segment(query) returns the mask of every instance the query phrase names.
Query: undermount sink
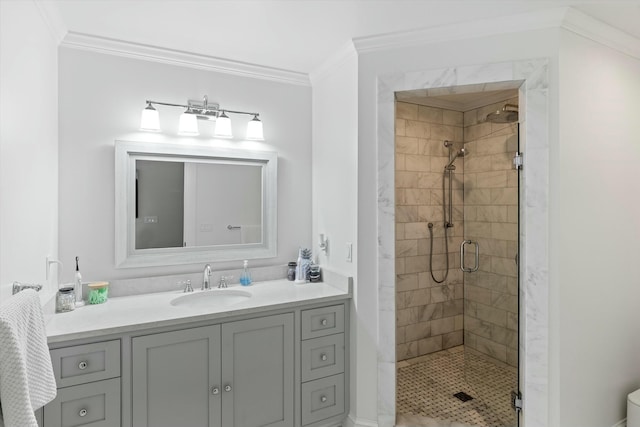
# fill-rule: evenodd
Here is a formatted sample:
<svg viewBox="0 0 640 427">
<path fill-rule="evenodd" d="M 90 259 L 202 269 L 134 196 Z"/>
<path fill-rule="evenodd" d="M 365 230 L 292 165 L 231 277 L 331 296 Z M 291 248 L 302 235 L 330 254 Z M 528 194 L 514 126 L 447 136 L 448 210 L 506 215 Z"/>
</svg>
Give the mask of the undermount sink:
<svg viewBox="0 0 640 427">
<path fill-rule="evenodd" d="M 251 297 L 251 293 L 243 290 L 225 289 L 215 289 L 211 290 L 191 293 L 173 299 L 170 303 L 173 306 L 199 308 L 203 308 L 219 306 L 225 307 L 234 305 L 245 301 Z"/>
</svg>

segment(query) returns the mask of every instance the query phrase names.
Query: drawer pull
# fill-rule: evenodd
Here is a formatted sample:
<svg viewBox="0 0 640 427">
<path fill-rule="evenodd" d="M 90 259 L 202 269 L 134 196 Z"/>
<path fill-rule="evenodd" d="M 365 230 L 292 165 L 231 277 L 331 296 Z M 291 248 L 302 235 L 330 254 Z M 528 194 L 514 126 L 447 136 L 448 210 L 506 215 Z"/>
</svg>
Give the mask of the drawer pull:
<svg viewBox="0 0 640 427">
<path fill-rule="evenodd" d="M 85 370 L 88 366 L 88 363 L 86 361 L 82 361 L 78 364 L 78 368 L 81 370 Z"/>
<path fill-rule="evenodd" d="M 79 411 L 79 416 L 81 417 L 85 417 L 87 415 L 88 411 L 84 408 Z"/>
<path fill-rule="evenodd" d="M 220 391 L 218 387 L 212 387 L 211 389 L 211 393 L 212 395 L 216 395 L 219 394 Z"/>
<path fill-rule="evenodd" d="M 322 319 L 320 323 L 321 323 L 322 326 L 326 326 L 328 322 L 327 319 Z"/>
<path fill-rule="evenodd" d="M 327 397 L 323 395 L 320 397 L 320 401 L 324 403 L 325 402 L 327 401 Z"/>
<path fill-rule="evenodd" d="M 232 391 L 232 389 L 231 385 L 226 385 L 224 388 L 225 391 L 228 392 Z"/>
<path fill-rule="evenodd" d="M 326 353 L 322 353 L 320 357 L 322 361 L 326 361 L 328 357 L 327 357 Z"/>
</svg>

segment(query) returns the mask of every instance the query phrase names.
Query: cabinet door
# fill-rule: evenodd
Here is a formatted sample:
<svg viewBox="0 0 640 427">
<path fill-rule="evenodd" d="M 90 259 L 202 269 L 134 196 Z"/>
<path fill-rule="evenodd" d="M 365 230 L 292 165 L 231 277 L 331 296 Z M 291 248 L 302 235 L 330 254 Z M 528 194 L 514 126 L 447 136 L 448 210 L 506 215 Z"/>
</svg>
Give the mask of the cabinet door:
<svg viewBox="0 0 640 427">
<path fill-rule="evenodd" d="M 220 392 L 214 394 L 213 389 L 220 386 L 220 326 L 212 326 L 158 334 L 133 338 L 132 351 L 132 392 L 133 398 L 132 407 L 133 427 L 219 427 L 221 403 Z"/>
<path fill-rule="evenodd" d="M 293 427 L 294 376 L 293 313 L 222 324 L 222 396 L 223 410 L 222 425 L 226 427 Z"/>
</svg>

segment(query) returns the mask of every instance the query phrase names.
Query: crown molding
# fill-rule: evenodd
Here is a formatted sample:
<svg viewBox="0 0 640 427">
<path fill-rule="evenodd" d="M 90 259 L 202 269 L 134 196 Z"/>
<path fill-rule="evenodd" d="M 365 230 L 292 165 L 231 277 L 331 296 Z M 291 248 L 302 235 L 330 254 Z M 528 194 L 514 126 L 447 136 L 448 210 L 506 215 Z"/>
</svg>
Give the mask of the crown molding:
<svg viewBox="0 0 640 427">
<path fill-rule="evenodd" d="M 562 28 L 599 43 L 630 56 L 640 59 L 640 39 L 633 36 L 574 8 L 569 8 L 562 23 Z"/>
<path fill-rule="evenodd" d="M 318 67 L 311 72 L 309 76 L 312 86 L 326 77 L 333 71 L 337 69 L 345 63 L 349 59 L 353 57 L 357 57 L 358 53 L 351 39 L 327 59 Z"/>
<path fill-rule="evenodd" d="M 62 41 L 68 32 L 63 20 L 53 1 L 32 0 L 38 10 L 44 22 L 56 44 L 59 45 Z"/>
<path fill-rule="evenodd" d="M 557 7 L 527 13 L 489 18 L 480 20 L 456 23 L 405 32 L 390 33 L 367 37 L 356 38 L 352 41 L 358 53 L 364 53 L 420 45 L 528 31 L 555 28 L 563 28 L 636 58 L 640 58 L 640 39 L 637 38 L 576 9 L 571 7 Z"/>
<path fill-rule="evenodd" d="M 310 86 L 309 76 L 303 73 L 229 60 L 215 57 L 131 42 L 70 31 L 66 35 L 62 41 L 61 46 L 75 49 L 84 50 L 161 63 L 218 72 L 240 76 L 268 80 L 282 83 L 306 86 Z"/>
<path fill-rule="evenodd" d="M 357 38 L 353 40 L 356 50 L 360 53 L 366 53 L 376 51 L 394 49 L 403 47 L 437 43 L 511 33 L 550 28 L 556 28 L 560 26 L 568 8 L 567 7 L 546 9 L 528 13 L 503 16 L 431 27 L 417 30 L 384 34 L 374 36 Z"/>
</svg>

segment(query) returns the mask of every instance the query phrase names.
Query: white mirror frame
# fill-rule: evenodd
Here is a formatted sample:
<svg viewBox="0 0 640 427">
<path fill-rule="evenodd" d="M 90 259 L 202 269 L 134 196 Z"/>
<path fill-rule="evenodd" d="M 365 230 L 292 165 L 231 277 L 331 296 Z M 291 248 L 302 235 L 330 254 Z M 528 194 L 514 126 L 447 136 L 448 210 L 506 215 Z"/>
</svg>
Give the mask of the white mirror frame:
<svg viewBox="0 0 640 427">
<path fill-rule="evenodd" d="M 210 146 L 124 141 L 115 141 L 115 258 L 116 268 L 127 268 L 207 263 L 219 261 L 230 261 L 248 259 L 273 258 L 277 256 L 277 152 L 212 147 Z M 135 161 L 137 156 L 154 157 L 166 159 L 170 157 L 196 159 L 220 160 L 229 163 L 263 165 L 262 184 L 263 191 L 262 210 L 263 238 L 262 243 L 171 248 L 135 249 Z"/>
</svg>

